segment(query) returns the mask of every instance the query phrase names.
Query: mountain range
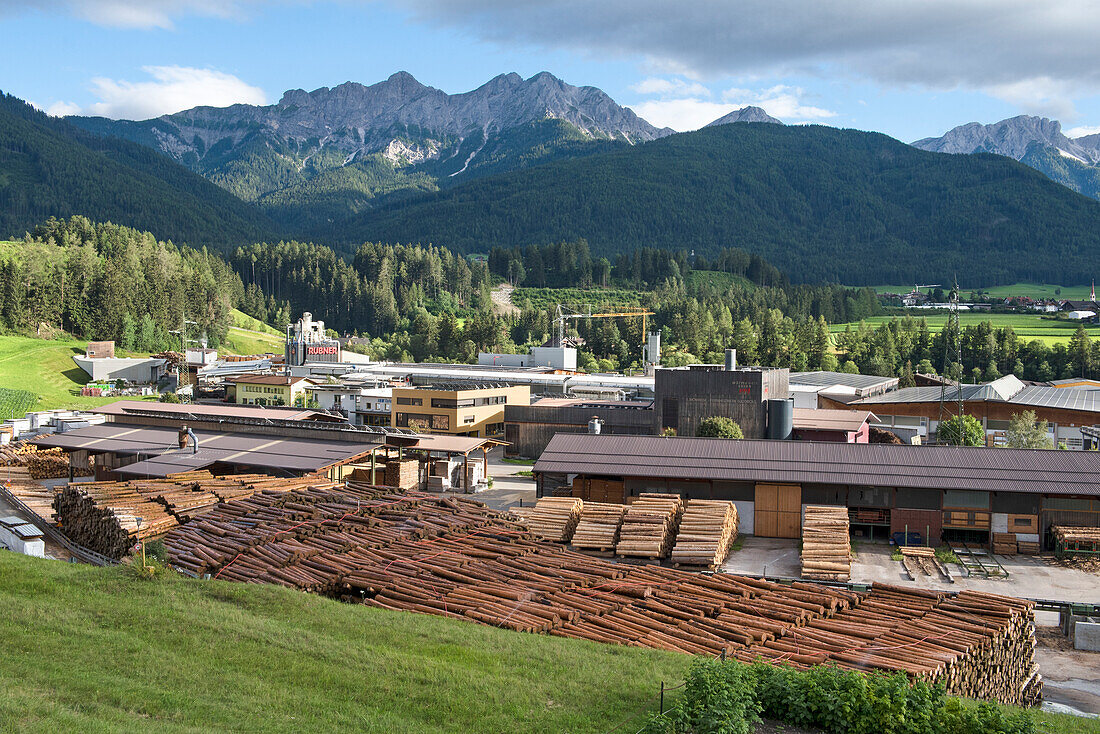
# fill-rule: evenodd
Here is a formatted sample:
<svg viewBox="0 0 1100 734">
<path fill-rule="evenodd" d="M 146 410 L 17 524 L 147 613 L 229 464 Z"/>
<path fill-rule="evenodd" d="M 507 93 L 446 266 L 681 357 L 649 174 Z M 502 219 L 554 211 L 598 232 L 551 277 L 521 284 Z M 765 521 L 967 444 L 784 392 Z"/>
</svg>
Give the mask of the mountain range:
<svg viewBox="0 0 1100 734">
<path fill-rule="evenodd" d="M 1044 173 L 1051 179 L 1093 198 L 1100 198 L 1100 133 L 1071 139 L 1063 134 L 1059 121 L 1033 116 L 1018 116 L 990 124 L 970 123 L 956 127 L 939 138 L 927 138 L 911 143 L 916 147 L 929 151 L 958 154 L 993 153 L 1014 158 Z"/>
</svg>

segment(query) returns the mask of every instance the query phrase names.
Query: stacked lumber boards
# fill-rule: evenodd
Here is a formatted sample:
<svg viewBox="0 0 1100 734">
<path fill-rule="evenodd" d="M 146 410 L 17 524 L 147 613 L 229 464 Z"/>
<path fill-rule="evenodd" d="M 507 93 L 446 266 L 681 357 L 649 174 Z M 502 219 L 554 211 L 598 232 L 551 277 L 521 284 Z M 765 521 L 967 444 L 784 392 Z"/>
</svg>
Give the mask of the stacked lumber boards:
<svg viewBox="0 0 1100 734">
<path fill-rule="evenodd" d="M 698 566 L 714 570 L 724 562 L 737 535 L 738 521 L 736 507 L 733 502 L 712 500 L 689 500 L 683 512 L 675 542 L 671 552 L 671 560 L 678 566 Z"/>
<path fill-rule="evenodd" d="M 467 498 L 399 492 L 350 484 L 336 487 L 308 487 L 283 493 L 265 492 L 220 505 L 200 519 L 171 531 L 163 538 L 173 564 L 192 573 L 249 583 L 274 583 L 366 605 L 463 619 L 515 630 L 696 654 L 733 656 L 801 666 L 827 662 L 850 669 L 901 671 L 913 677 L 944 682 L 950 692 L 1018 704 L 1042 691 L 1033 661 L 1034 632 L 1031 603 L 977 592 L 945 593 L 876 585 L 868 594 L 799 582 L 789 585 L 725 574 L 705 575 L 653 565 L 629 565 L 592 557 L 534 538 L 520 522 Z"/>
<path fill-rule="evenodd" d="M 654 493 L 643 493 L 631 503 L 625 513 L 615 551 L 618 556 L 655 559 L 666 558 L 670 553 L 679 523 L 684 501 L 677 495 Z"/>
<path fill-rule="evenodd" d="M 161 535 L 210 511 L 221 502 L 250 496 L 260 491 L 278 493 L 318 483 L 318 479 L 308 478 L 283 479 L 258 474 L 215 477 L 207 472 L 188 472 L 166 478 L 109 482 L 70 483 L 57 493 L 53 501 L 58 524 L 67 537 L 78 544 L 112 558 L 123 558 L 137 541 Z"/>
<path fill-rule="evenodd" d="M 992 553 L 1002 555 L 1015 555 L 1017 552 L 1017 542 L 1015 533 L 992 533 Z"/>
<path fill-rule="evenodd" d="M 579 522 L 572 536 L 571 544 L 575 549 L 606 552 L 614 551 L 619 538 L 619 533 L 627 507 L 626 505 L 611 503 L 584 502 Z"/>
<path fill-rule="evenodd" d="M 927 575 L 932 576 L 939 574 L 948 582 L 954 583 L 954 580 L 945 564 L 936 557 L 934 549 L 926 547 L 901 547 L 902 563 L 911 581 L 915 580 L 917 576 Z"/>
<path fill-rule="evenodd" d="M 848 511 L 846 507 L 809 505 L 805 507 L 802 531 L 801 575 L 806 578 L 835 581 L 846 581 L 850 578 L 851 560 L 851 552 Z"/>
<path fill-rule="evenodd" d="M 55 490 L 44 486 L 32 479 L 26 466 L 18 465 L 7 465 L 0 473 L 0 481 L 11 495 L 18 499 L 33 512 L 48 523 L 53 524 L 57 520 L 53 505 Z"/>
<path fill-rule="evenodd" d="M 949 694 L 1027 706 L 1040 700 L 1043 682 L 1034 659 L 1034 615 L 1032 602 L 987 593 L 966 590 L 955 594 L 875 583 L 870 594 L 854 608 L 842 611 L 828 619 L 814 619 L 802 627 L 792 629 L 781 639 L 760 643 L 735 653 L 743 661 L 760 660 L 803 668 L 820 664 L 832 664 L 845 669 L 901 671 L 913 678 L 943 683 Z"/>
<path fill-rule="evenodd" d="M 581 516 L 584 504 L 580 498 L 566 497 L 543 497 L 538 500 L 533 508 L 523 508 L 522 512 L 516 513 L 535 537 L 553 542 L 568 543 L 572 538 Z"/>
<path fill-rule="evenodd" d="M 1019 554 L 1030 555 L 1038 555 L 1040 552 L 1040 545 L 1038 542 L 1028 541 L 1023 541 L 1017 540 L 1017 549 Z"/>
</svg>

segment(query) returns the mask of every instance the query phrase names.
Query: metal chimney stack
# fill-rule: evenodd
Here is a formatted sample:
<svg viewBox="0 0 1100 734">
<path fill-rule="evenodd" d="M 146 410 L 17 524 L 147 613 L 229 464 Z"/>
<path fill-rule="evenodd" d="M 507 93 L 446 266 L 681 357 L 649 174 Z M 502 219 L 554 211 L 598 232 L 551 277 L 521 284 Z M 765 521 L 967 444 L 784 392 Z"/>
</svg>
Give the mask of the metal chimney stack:
<svg viewBox="0 0 1100 734">
<path fill-rule="evenodd" d="M 737 356 L 736 349 L 729 348 L 725 350 L 725 371 L 736 371 L 737 367 Z"/>
</svg>

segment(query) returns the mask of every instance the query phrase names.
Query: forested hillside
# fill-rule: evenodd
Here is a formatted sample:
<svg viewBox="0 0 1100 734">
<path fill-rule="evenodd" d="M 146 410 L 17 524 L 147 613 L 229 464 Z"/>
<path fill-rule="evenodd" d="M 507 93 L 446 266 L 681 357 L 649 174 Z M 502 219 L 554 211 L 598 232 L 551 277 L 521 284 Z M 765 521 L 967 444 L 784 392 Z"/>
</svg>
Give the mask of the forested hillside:
<svg viewBox="0 0 1100 734">
<path fill-rule="evenodd" d="M 727 246 L 763 255 L 797 282 L 887 283 L 957 275 L 963 286 L 1023 281 L 1073 283 L 1086 281 L 1100 249 L 1100 204 L 1056 184 L 1025 165 L 993 155 L 957 156 L 924 152 L 882 135 L 827 127 L 733 124 L 668 137 L 638 146 L 490 177 L 360 216 L 350 223 L 317 231 L 327 241 L 350 243 L 366 240 L 431 242 L 468 251 L 587 239 L 595 256 L 613 257 L 643 246 L 691 250 L 709 256 Z"/>
<path fill-rule="evenodd" d="M 49 217 L 88 216 L 153 232 L 174 242 L 225 247 L 268 237 L 274 225 L 257 209 L 147 147 L 115 138 L 103 138 L 79 129 L 63 120 L 49 117 L 16 98 L 0 93 L 0 237 L 19 237 Z"/>
</svg>

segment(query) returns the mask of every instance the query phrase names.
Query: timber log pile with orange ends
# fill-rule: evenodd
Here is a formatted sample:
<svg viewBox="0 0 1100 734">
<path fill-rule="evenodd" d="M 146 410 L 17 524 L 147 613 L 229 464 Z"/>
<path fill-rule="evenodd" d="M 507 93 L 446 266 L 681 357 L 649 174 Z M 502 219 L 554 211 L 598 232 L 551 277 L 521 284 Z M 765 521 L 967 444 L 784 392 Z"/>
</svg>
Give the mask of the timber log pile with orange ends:
<svg viewBox="0 0 1100 734">
<path fill-rule="evenodd" d="M 1029 645 L 1034 645 L 1031 603 L 969 591 L 956 595 L 879 585 L 868 594 L 799 582 L 789 585 L 725 574 L 705 575 L 653 565 L 631 565 L 595 558 L 534 538 L 522 524 L 471 499 L 399 492 L 353 484 L 335 488 L 305 488 L 282 493 L 265 492 L 221 505 L 203 517 L 164 536 L 172 564 L 196 574 L 250 583 L 274 583 L 377 607 L 465 619 L 509 629 L 696 654 L 725 655 L 799 665 L 829 661 L 846 668 L 901 671 L 913 677 L 944 681 L 951 692 L 1018 704 L 1041 691 Z"/>
<path fill-rule="evenodd" d="M 847 581 L 850 577 L 851 562 L 848 509 L 844 507 L 809 505 L 805 507 L 802 531 L 801 574 L 804 578 L 834 581 Z"/>
<path fill-rule="evenodd" d="M 569 497 L 541 497 L 532 508 L 524 508 L 519 512 L 515 512 L 532 534 L 541 539 L 553 542 L 566 543 L 571 540 L 580 519 L 584 504 L 582 499 Z"/>
<path fill-rule="evenodd" d="M 642 493 L 626 509 L 616 548 L 616 555 L 623 557 L 633 557 L 655 559 L 665 558 L 669 555 L 678 527 L 683 506 L 683 500 L 677 495 L 654 493 Z"/>
<path fill-rule="evenodd" d="M 53 500 L 59 527 L 72 541 L 112 558 L 121 558 L 127 554 L 136 541 L 157 536 L 212 510 L 222 501 L 250 496 L 259 491 L 283 492 L 320 482 L 315 478 L 279 478 L 257 474 L 216 477 L 207 472 L 188 472 L 162 479 L 138 479 L 121 482 L 89 482 L 68 484 L 59 492 Z M 334 483 L 324 481 L 325 486 L 332 487 Z"/>
<path fill-rule="evenodd" d="M 570 544 L 576 549 L 583 550 L 609 552 L 614 550 L 619 538 L 619 533 L 627 506 L 622 504 L 612 503 L 584 502 L 580 518 Z"/>
<path fill-rule="evenodd" d="M 724 562 L 737 535 L 737 511 L 733 502 L 713 500 L 689 500 L 683 512 L 674 546 L 671 552 L 671 560 L 678 566 L 698 566 L 714 570 Z"/>
<path fill-rule="evenodd" d="M 32 479 L 60 478 L 69 477 L 69 455 L 58 448 L 40 449 L 34 444 L 19 441 L 0 447 L 0 466 L 11 467 L 26 466 Z"/>
</svg>

